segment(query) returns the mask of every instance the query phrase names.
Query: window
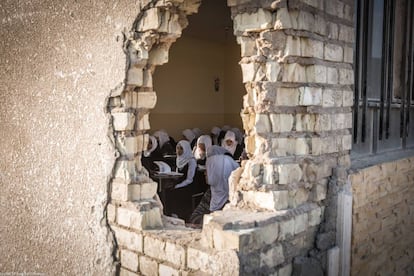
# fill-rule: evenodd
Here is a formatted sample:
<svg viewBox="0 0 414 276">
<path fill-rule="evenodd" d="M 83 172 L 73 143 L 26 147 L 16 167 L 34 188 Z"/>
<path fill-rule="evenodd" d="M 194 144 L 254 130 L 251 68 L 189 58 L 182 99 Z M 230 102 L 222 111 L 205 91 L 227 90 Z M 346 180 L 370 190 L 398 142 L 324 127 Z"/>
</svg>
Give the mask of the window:
<svg viewBox="0 0 414 276">
<path fill-rule="evenodd" d="M 414 74 L 413 65 L 414 7 L 414 0 L 362 0 L 356 2 L 356 34 L 355 57 L 355 92 L 353 138 L 353 155 L 364 155 L 375 154 L 396 149 L 405 149 L 414 146 L 414 95 L 413 86 Z"/>
</svg>

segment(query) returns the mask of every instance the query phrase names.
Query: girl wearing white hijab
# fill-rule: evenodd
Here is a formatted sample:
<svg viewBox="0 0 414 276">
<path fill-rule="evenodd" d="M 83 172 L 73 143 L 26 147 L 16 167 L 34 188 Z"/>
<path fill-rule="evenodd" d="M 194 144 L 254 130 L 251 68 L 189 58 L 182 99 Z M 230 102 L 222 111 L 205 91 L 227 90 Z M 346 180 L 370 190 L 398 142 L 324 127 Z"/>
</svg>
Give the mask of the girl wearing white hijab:
<svg viewBox="0 0 414 276">
<path fill-rule="evenodd" d="M 228 150 L 231 155 L 232 155 L 234 160 L 238 160 L 240 157 L 243 151 L 243 150 L 242 146 L 237 143 L 235 133 L 229 130 L 228 130 L 223 138 L 221 146 L 227 150 Z"/>
<path fill-rule="evenodd" d="M 175 152 L 175 150 L 173 146 L 170 141 L 170 137 L 169 137 L 168 133 L 162 130 L 157 130 L 159 131 L 154 132 L 153 136 L 155 136 L 158 140 L 158 142 L 161 154 L 164 156 L 165 155 L 174 154 Z"/>
<path fill-rule="evenodd" d="M 192 153 L 191 148 L 189 142 L 185 140 L 182 140 L 177 143 L 176 150 L 177 156 L 176 160 L 177 172 L 183 173 L 183 176 L 178 180 L 178 184 L 175 185 L 175 189 L 169 192 L 169 199 L 166 201 L 174 202 L 171 206 L 171 212 L 180 218 L 187 220 L 191 213 L 191 197 L 193 190 L 193 181 L 195 174 L 197 164 L 195 159 Z"/>
<path fill-rule="evenodd" d="M 190 143 L 191 148 L 193 148 L 195 144 L 196 140 L 195 141 L 196 136 L 192 130 L 190 129 L 186 129 L 184 130 L 183 130 L 182 134 L 185 139 Z"/>
<path fill-rule="evenodd" d="M 215 145 L 219 145 L 218 141 L 218 137 L 221 131 L 221 129 L 219 127 L 215 126 L 211 129 L 210 133 L 212 134 L 210 134 L 212 139 L 212 143 Z"/>
<path fill-rule="evenodd" d="M 159 149 L 157 139 L 153 136 L 149 136 L 149 140 L 148 142 L 147 149 L 143 152 L 143 156 L 141 158 L 141 162 L 144 167 L 150 172 L 150 171 L 154 171 L 157 169 L 157 165 L 153 162 L 163 160 L 162 156 Z"/>
<path fill-rule="evenodd" d="M 212 146 L 212 141 L 210 136 L 208 135 L 201 135 L 197 140 L 196 146 L 195 146 L 193 151 L 195 159 L 196 159 L 197 163 L 201 165 L 205 165 L 206 156 L 206 152 L 208 148 Z"/>
</svg>

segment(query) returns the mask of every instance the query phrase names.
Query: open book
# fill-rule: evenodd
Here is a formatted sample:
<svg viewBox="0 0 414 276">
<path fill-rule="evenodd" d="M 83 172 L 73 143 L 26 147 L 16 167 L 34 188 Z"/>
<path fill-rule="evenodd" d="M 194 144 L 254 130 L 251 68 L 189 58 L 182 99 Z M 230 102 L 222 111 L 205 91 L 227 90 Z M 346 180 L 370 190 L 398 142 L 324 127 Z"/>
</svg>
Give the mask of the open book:
<svg viewBox="0 0 414 276">
<path fill-rule="evenodd" d="M 154 161 L 154 162 L 158 167 L 159 169 L 158 174 L 173 175 L 179 176 L 183 175 L 182 173 L 171 171 L 171 167 L 166 163 L 162 161 Z"/>
</svg>

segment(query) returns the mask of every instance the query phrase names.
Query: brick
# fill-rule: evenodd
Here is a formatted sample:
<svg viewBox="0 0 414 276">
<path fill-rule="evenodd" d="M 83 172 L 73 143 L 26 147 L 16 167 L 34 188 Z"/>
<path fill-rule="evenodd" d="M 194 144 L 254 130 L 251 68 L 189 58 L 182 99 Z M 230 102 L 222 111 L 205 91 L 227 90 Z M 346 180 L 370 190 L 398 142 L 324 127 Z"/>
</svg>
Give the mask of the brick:
<svg viewBox="0 0 414 276">
<path fill-rule="evenodd" d="M 127 85 L 137 86 L 141 86 L 143 83 L 143 69 L 139 67 L 132 66 L 132 67 L 128 69 L 126 81 Z"/>
<path fill-rule="evenodd" d="M 242 71 L 243 83 L 251 82 L 255 80 L 255 78 L 256 74 L 259 69 L 259 65 L 253 62 L 249 63 L 240 63 Z"/>
<path fill-rule="evenodd" d="M 255 125 L 256 133 L 267 133 L 271 132 L 271 127 L 270 123 L 269 116 L 268 114 L 256 114 L 256 120 Z"/>
<path fill-rule="evenodd" d="M 287 56 L 301 56 L 301 39 L 298 37 L 291 36 L 287 36 L 285 51 L 284 55 Z"/>
<path fill-rule="evenodd" d="M 188 268 L 196 270 L 207 271 L 210 263 L 210 256 L 205 250 L 201 250 L 194 248 L 189 247 L 187 251 L 187 264 Z"/>
<path fill-rule="evenodd" d="M 260 265 L 261 267 L 266 266 L 271 268 L 276 266 L 284 262 L 285 260 L 283 252 L 283 248 L 282 245 L 278 244 L 271 247 L 268 251 L 260 253 Z"/>
<path fill-rule="evenodd" d="M 118 224 L 133 229 L 140 230 L 157 228 L 162 227 L 161 212 L 160 208 L 153 207 L 148 210 L 142 210 L 132 209 L 132 207 L 125 208 L 121 207 L 117 207 L 117 220 Z"/>
<path fill-rule="evenodd" d="M 123 156 L 132 157 L 136 154 L 138 153 L 138 136 L 131 136 L 117 135 L 116 138 L 116 146 L 119 151 Z"/>
<path fill-rule="evenodd" d="M 302 0 L 302 2 L 308 5 L 319 9 L 323 9 L 323 0 Z"/>
<path fill-rule="evenodd" d="M 115 165 L 114 178 L 121 180 L 125 183 L 130 183 L 134 181 L 138 177 L 139 173 L 137 169 L 137 164 L 136 160 L 118 160 Z"/>
<path fill-rule="evenodd" d="M 326 199 L 327 191 L 327 183 L 320 183 L 314 186 L 314 199 L 317 201 L 321 201 L 325 199 Z"/>
<path fill-rule="evenodd" d="M 122 249 L 120 254 L 121 258 L 121 263 L 122 267 L 124 267 L 135 272 L 137 272 L 139 263 L 138 262 L 138 257 L 137 253 L 128 250 Z"/>
<path fill-rule="evenodd" d="M 166 242 L 165 249 L 165 260 L 180 267 L 184 267 L 185 266 L 186 252 L 185 248 L 183 246 L 169 242 Z"/>
<path fill-rule="evenodd" d="M 274 169 L 273 165 L 269 164 L 270 165 L 264 165 L 263 168 L 263 183 L 266 184 L 275 184 L 276 180 L 274 174 Z"/>
<path fill-rule="evenodd" d="M 295 232 L 294 233 L 295 227 L 295 221 L 294 219 L 290 219 L 290 220 L 280 222 L 279 227 L 280 228 L 279 233 L 279 240 L 284 240 L 286 239 L 294 236 Z"/>
<path fill-rule="evenodd" d="M 314 130 L 318 132 L 325 131 L 330 131 L 332 128 L 332 115 L 330 114 L 320 114 L 316 116 L 316 118 Z"/>
<path fill-rule="evenodd" d="M 237 32 L 242 32 L 249 31 L 247 32 L 255 31 L 259 31 L 273 27 L 272 26 L 272 13 L 263 9 L 257 9 L 259 10 L 255 13 L 248 14 L 248 13 L 237 14 L 233 19 L 234 25 L 234 33 L 237 34 Z"/>
<path fill-rule="evenodd" d="M 266 77 L 268 81 L 272 82 L 276 82 L 278 79 L 278 78 L 281 68 L 278 62 L 272 61 L 266 63 Z"/>
<path fill-rule="evenodd" d="M 164 64 L 168 62 L 169 48 L 170 45 L 163 43 L 164 44 L 160 44 L 157 46 L 153 47 L 149 53 L 149 56 L 148 63 L 152 65 L 160 65 Z"/>
<path fill-rule="evenodd" d="M 180 276 L 180 272 L 172 267 L 168 266 L 164 264 L 159 264 L 159 274 L 157 275 L 168 276 Z"/>
<path fill-rule="evenodd" d="M 345 45 L 344 50 L 344 62 L 351 64 L 353 64 L 354 60 L 353 59 L 353 48 L 349 47 L 346 47 Z"/>
<path fill-rule="evenodd" d="M 306 76 L 307 82 L 316 83 L 327 83 L 327 69 L 325 66 L 319 65 L 312 65 L 307 67 L 306 68 Z"/>
<path fill-rule="evenodd" d="M 278 106 L 297 106 L 299 102 L 299 89 L 295 88 L 279 88 L 277 91 L 276 96 L 276 100 L 275 105 Z"/>
<path fill-rule="evenodd" d="M 339 40 L 342 41 L 349 43 L 354 43 L 354 28 L 348 27 L 349 26 L 340 25 L 339 28 Z"/>
<path fill-rule="evenodd" d="M 309 213 L 309 223 L 308 221 L 309 226 L 314 226 L 318 225 L 321 221 L 322 220 L 322 216 L 323 212 L 321 207 L 318 207 L 314 209 Z"/>
<path fill-rule="evenodd" d="M 341 106 L 342 102 L 342 92 L 340 91 L 328 89 L 324 89 L 323 92 L 322 101 L 322 105 L 325 107 L 330 107 Z"/>
<path fill-rule="evenodd" d="M 291 17 L 289 12 L 287 8 L 281 8 L 277 10 L 276 18 L 274 26 L 274 29 L 288 29 L 293 28 L 293 25 L 291 21 Z"/>
<path fill-rule="evenodd" d="M 120 131 L 133 130 L 134 128 L 135 119 L 135 115 L 133 113 L 127 112 L 114 112 L 116 113 L 112 113 L 113 123 L 114 128 L 116 131 Z"/>
<path fill-rule="evenodd" d="M 332 44 L 326 44 L 324 48 L 324 54 L 325 52 L 324 58 L 329 61 L 340 62 L 344 61 L 343 60 L 343 49 L 340 45 Z"/>
<path fill-rule="evenodd" d="M 165 260 L 166 258 L 165 248 L 166 246 L 166 242 L 158 238 L 151 237 L 149 236 L 145 236 L 144 239 L 144 252 L 147 256 L 161 260 Z"/>
<path fill-rule="evenodd" d="M 307 82 L 307 76 L 306 72 L 305 67 L 296 63 L 293 63 L 289 64 L 285 64 L 284 67 L 283 75 L 282 80 L 284 82 L 303 83 Z"/>
<path fill-rule="evenodd" d="M 271 191 L 267 192 L 251 191 L 243 192 L 243 197 L 246 202 L 252 203 L 260 208 L 271 210 L 282 210 L 288 208 L 288 191 Z"/>
<path fill-rule="evenodd" d="M 138 92 L 137 95 L 137 108 L 142 108 L 151 109 L 155 107 L 157 100 L 157 96 L 155 92 Z"/>
<path fill-rule="evenodd" d="M 128 201 L 128 184 L 118 180 L 114 180 L 112 183 L 111 192 L 111 199 L 114 200 L 124 201 Z"/>
<path fill-rule="evenodd" d="M 337 24 L 330 22 L 327 25 L 327 34 L 328 38 L 335 40 L 337 40 L 339 36 L 339 28 Z"/>
<path fill-rule="evenodd" d="M 339 83 L 345 85 L 352 85 L 354 82 L 354 77 L 353 70 L 347 69 L 339 69 Z"/>
<path fill-rule="evenodd" d="M 179 23 L 179 16 L 178 14 L 174 14 L 166 10 L 162 12 L 162 21 L 158 29 L 158 32 L 167 33 L 170 38 L 173 38 L 171 37 L 177 38 L 181 36 L 182 30 L 182 29 Z"/>
<path fill-rule="evenodd" d="M 295 189 L 291 189 L 289 192 L 289 208 L 295 208 L 307 202 L 308 201 L 309 193 L 307 189 L 299 188 Z"/>
<path fill-rule="evenodd" d="M 140 271 L 143 275 L 154 276 L 158 276 L 158 263 L 154 260 L 145 256 L 140 256 L 139 259 L 140 267 Z"/>
<path fill-rule="evenodd" d="M 343 96 L 343 105 L 344 107 L 348 107 L 353 106 L 354 100 L 354 92 L 350 90 L 344 90 L 342 94 Z"/>
<path fill-rule="evenodd" d="M 323 42 L 315 40 L 308 38 L 301 38 L 301 52 L 303 57 L 312 57 L 316 58 L 323 59 L 324 52 L 323 51 Z"/>
<path fill-rule="evenodd" d="M 294 234 L 297 234 L 302 232 L 305 231 L 308 226 L 308 215 L 309 214 L 305 213 L 297 216 L 295 216 L 294 222 L 295 220 L 294 227 Z"/>
<path fill-rule="evenodd" d="M 140 130 L 148 130 L 150 129 L 149 114 L 144 114 L 138 118 L 137 125 L 137 129 Z"/>
<path fill-rule="evenodd" d="M 299 165 L 297 164 L 282 164 L 277 166 L 279 177 L 279 184 L 290 184 L 299 182 L 302 178 L 302 171 Z"/>
<path fill-rule="evenodd" d="M 238 35 L 237 40 L 241 47 L 241 57 L 248 57 L 253 56 L 257 54 L 256 40 L 250 37 L 243 36 L 239 36 Z"/>
<path fill-rule="evenodd" d="M 302 87 L 298 89 L 300 93 L 299 100 L 299 105 L 308 106 L 317 106 L 321 105 L 322 101 L 322 90 L 321 88 L 309 87 Z"/>
<path fill-rule="evenodd" d="M 306 30 L 311 32 L 314 31 L 315 25 L 315 18 L 311 13 L 303 11 L 299 11 L 298 20 L 297 18 L 298 25 L 298 29 L 302 30 Z"/>
<path fill-rule="evenodd" d="M 150 30 L 157 30 L 161 23 L 161 16 L 159 11 L 158 8 L 153 8 L 145 11 L 143 16 L 139 25 L 138 31 L 144 32 Z"/>
<path fill-rule="evenodd" d="M 323 36 L 325 36 L 327 31 L 326 32 L 327 26 L 326 28 L 327 24 L 324 18 L 324 15 L 320 15 L 316 14 L 315 17 L 315 21 L 314 30 L 313 30 L 314 32 Z"/>
<path fill-rule="evenodd" d="M 252 230 L 250 229 L 245 230 L 245 229 L 237 231 L 225 230 L 217 229 L 213 229 L 214 248 L 218 250 L 235 249 L 233 250 L 242 251 L 246 245 L 247 246 L 250 240 L 250 237 Z"/>
<path fill-rule="evenodd" d="M 120 246 L 136 252 L 143 252 L 143 239 L 141 234 L 120 228 L 121 227 L 111 226 L 112 230 L 115 232 L 115 236 L 118 244 Z"/>
<path fill-rule="evenodd" d="M 120 274 L 118 275 L 123 276 L 139 276 L 139 274 L 129 271 L 121 267 L 120 270 Z"/>
<path fill-rule="evenodd" d="M 134 184 L 130 184 L 128 187 L 128 196 L 129 200 L 134 201 L 138 201 L 152 199 L 155 195 L 157 191 L 158 184 L 155 182 L 143 182 L 145 183 Z"/>
<path fill-rule="evenodd" d="M 107 207 L 107 217 L 109 222 L 115 222 L 116 218 L 116 206 L 112 204 L 108 204 Z"/>
<path fill-rule="evenodd" d="M 314 114 L 296 114 L 296 123 L 295 125 L 296 131 L 314 131 L 316 122 L 316 118 Z"/>
<path fill-rule="evenodd" d="M 330 84 L 338 84 L 339 81 L 338 70 L 335 68 L 328 67 L 327 70 L 327 83 Z M 341 104 L 340 102 L 339 105 Z"/>
<path fill-rule="evenodd" d="M 269 115 L 272 128 L 272 132 L 277 133 L 284 132 L 288 132 L 292 131 L 293 128 L 294 118 L 292 114 L 271 114 Z"/>
</svg>

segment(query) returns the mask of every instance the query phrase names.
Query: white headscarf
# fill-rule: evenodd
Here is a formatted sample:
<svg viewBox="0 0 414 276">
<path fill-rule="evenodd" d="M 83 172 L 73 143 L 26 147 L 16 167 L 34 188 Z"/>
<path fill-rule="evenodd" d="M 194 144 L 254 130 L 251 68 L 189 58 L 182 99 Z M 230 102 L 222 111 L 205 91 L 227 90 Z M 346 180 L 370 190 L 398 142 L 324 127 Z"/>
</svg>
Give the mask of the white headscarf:
<svg viewBox="0 0 414 276">
<path fill-rule="evenodd" d="M 159 141 L 160 148 L 167 142 L 169 141 L 169 137 L 168 133 L 162 130 L 159 130 L 155 132 L 154 131 L 153 136 L 155 136 Z"/>
<path fill-rule="evenodd" d="M 235 133 L 236 141 L 237 139 L 238 144 L 242 144 L 243 143 L 243 139 L 244 139 L 242 131 L 238 128 L 232 128 L 231 131 Z"/>
<path fill-rule="evenodd" d="M 235 151 L 237 146 L 237 142 L 235 137 L 235 133 L 229 130 L 228 130 L 225 135 L 222 141 L 221 146 L 226 149 L 233 155 Z M 226 140 L 230 140 L 233 141 L 232 145 L 230 146 L 229 147 L 226 143 Z"/>
<path fill-rule="evenodd" d="M 227 125 L 223 125 L 222 129 L 223 131 L 227 131 L 231 129 L 231 126 Z"/>
<path fill-rule="evenodd" d="M 183 152 L 181 155 L 177 155 L 176 160 L 176 164 L 179 169 L 181 169 L 194 157 L 192 153 L 191 146 L 189 142 L 185 140 L 182 140 L 178 142 L 177 146 L 181 146 L 183 148 Z"/>
<path fill-rule="evenodd" d="M 192 130 L 193 134 L 194 132 L 195 138 L 199 138 L 202 134 L 202 131 L 198 128 L 193 128 Z"/>
<path fill-rule="evenodd" d="M 201 135 L 197 140 L 196 147 L 195 145 L 194 152 L 194 157 L 197 159 L 204 159 L 206 155 L 206 153 L 207 152 L 202 152 L 198 146 L 198 144 L 204 144 L 205 146 L 205 150 L 207 151 L 208 148 L 212 146 L 212 141 L 210 136 L 208 135 Z"/>
<path fill-rule="evenodd" d="M 189 129 L 184 129 L 182 133 L 185 138 L 191 143 L 195 138 L 195 135 L 193 131 Z"/>
<path fill-rule="evenodd" d="M 210 211 L 215 211 L 221 209 L 228 199 L 229 195 L 229 185 L 228 183 L 231 172 L 237 168 L 238 168 L 238 164 L 229 156 L 225 155 L 226 150 L 218 146 L 211 146 L 207 152 L 206 170 L 207 174 L 207 181 L 211 188 L 211 193 L 212 195 L 210 203 Z"/>
<path fill-rule="evenodd" d="M 144 151 L 144 156 L 146 157 L 150 156 L 151 153 L 157 148 L 158 144 L 157 139 L 153 136 L 149 136 L 150 141 L 151 139 L 152 145 L 151 149 L 148 150 L 148 149 Z"/>
</svg>

